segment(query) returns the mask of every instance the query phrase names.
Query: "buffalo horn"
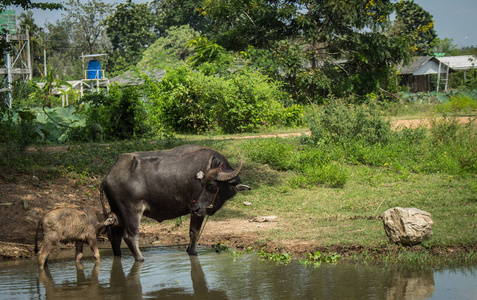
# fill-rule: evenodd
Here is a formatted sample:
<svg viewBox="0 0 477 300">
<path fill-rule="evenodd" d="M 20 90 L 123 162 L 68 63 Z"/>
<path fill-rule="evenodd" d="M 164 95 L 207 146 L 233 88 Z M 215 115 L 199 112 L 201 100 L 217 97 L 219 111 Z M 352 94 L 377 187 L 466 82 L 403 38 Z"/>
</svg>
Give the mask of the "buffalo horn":
<svg viewBox="0 0 477 300">
<path fill-rule="evenodd" d="M 219 172 L 215 179 L 218 181 L 227 181 L 232 179 L 236 177 L 239 173 L 241 169 L 242 165 L 242 161 L 241 159 L 239 166 L 233 171 L 229 173 L 225 172 Z"/>
</svg>

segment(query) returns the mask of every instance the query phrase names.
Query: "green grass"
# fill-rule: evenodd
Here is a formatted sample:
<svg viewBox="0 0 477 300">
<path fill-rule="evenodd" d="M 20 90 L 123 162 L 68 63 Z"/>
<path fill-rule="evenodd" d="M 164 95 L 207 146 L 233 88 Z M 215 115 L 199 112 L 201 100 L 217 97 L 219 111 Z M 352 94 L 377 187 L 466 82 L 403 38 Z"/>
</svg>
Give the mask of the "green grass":
<svg viewBox="0 0 477 300">
<path fill-rule="evenodd" d="M 17 152 L 5 148 L 0 159 L 0 170 L 3 180 L 14 182 L 18 174 L 34 175 L 43 180 L 53 180 L 63 177 L 75 178 L 87 185 L 96 182 L 90 189 L 94 190 L 120 153 L 170 148 L 186 143 L 200 144 L 217 149 L 235 165 L 243 158 L 244 165 L 240 176 L 243 182 L 251 186 L 252 190 L 238 195 L 214 216 L 214 220 L 247 219 L 257 216 L 276 215 L 278 219 L 277 227 L 269 232 L 263 232 L 256 242 L 280 247 L 285 241 L 294 240 L 312 241 L 320 249 L 339 245 L 343 249 L 362 248 L 359 254 L 348 254 L 352 257 L 366 261 L 372 256 L 386 262 L 427 261 L 421 254 L 432 253 L 436 249 L 458 248 L 466 250 L 457 258 L 464 261 L 476 261 L 477 225 L 475 214 L 477 210 L 477 141 L 475 123 L 465 127 L 455 127 L 453 121 L 443 120 L 433 124 L 430 130 L 403 131 L 388 138 L 386 143 L 367 144 L 358 139 L 339 144 L 319 140 L 313 143 L 303 138 L 236 139 L 199 137 L 195 136 L 181 139 L 115 142 L 107 144 L 83 144 L 66 146 L 58 149 L 46 147 L 33 151 Z M 431 213 L 434 223 L 432 238 L 412 250 L 388 243 L 380 217 L 386 209 L 397 207 L 415 207 Z M 243 206 L 244 201 L 252 202 L 251 206 Z"/>
</svg>

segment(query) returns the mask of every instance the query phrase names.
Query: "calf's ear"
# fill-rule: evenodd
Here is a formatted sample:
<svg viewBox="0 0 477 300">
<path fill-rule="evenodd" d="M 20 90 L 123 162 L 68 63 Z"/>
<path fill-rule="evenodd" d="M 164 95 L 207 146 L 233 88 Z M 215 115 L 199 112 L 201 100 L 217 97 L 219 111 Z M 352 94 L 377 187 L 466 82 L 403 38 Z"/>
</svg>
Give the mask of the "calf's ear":
<svg viewBox="0 0 477 300">
<path fill-rule="evenodd" d="M 106 219 L 103 224 L 104 226 L 108 226 L 112 225 L 116 222 L 116 218 L 112 217 L 110 217 Z"/>
</svg>

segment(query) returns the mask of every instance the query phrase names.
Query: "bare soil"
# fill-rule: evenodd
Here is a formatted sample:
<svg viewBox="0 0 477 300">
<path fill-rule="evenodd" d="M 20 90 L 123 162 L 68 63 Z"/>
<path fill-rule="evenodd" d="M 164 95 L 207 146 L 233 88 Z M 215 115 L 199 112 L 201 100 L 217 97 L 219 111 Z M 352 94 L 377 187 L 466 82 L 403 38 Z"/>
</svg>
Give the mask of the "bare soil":
<svg viewBox="0 0 477 300">
<path fill-rule="evenodd" d="M 0 234 L 0 259 L 9 259 L 32 258 L 34 254 L 35 233 L 40 219 L 44 214 L 52 209 L 62 207 L 72 207 L 89 206 L 101 208 L 98 187 L 101 179 L 93 179 L 85 184 L 84 180 L 81 184 L 76 180 L 63 178 L 51 181 L 41 181 L 34 177 L 18 174 L 7 178 L 0 176 L 0 219 L 2 223 Z M 256 248 L 256 241 L 266 234 L 271 227 L 278 226 L 277 222 L 269 222 L 265 220 L 239 220 L 215 221 L 211 217 L 206 224 L 199 243 L 212 246 L 221 243 L 233 248 L 244 249 L 250 246 Z M 185 244 L 189 243 L 188 222 L 186 217 L 183 223 L 178 226 L 175 221 L 160 223 L 153 220 L 143 222 L 140 229 L 140 245 L 145 246 L 172 245 Z M 110 247 L 109 242 L 101 243 L 102 247 Z M 73 244 L 63 246 L 66 248 L 73 247 Z"/>
<path fill-rule="evenodd" d="M 75 207 L 84 206 L 101 207 L 98 189 L 101 179 L 97 178 L 89 179 L 89 182 L 81 181 L 69 178 L 62 178 L 54 180 L 42 180 L 22 174 L 13 174 L 5 175 L 0 172 L 0 259 L 8 259 L 33 258 L 34 240 L 38 222 L 43 215 L 51 209 L 62 207 Z M 200 239 L 199 243 L 207 245 L 213 245 L 221 243 L 233 248 L 244 250 L 249 246 L 259 250 L 262 246 L 271 251 L 277 249 L 277 245 L 267 240 L 267 232 L 271 229 L 284 224 L 287 220 L 279 219 L 270 221 L 241 219 L 234 219 L 223 221 L 214 221 L 212 217 L 206 224 L 205 229 Z M 140 236 L 140 243 L 144 246 L 170 245 L 187 244 L 189 240 L 187 220 L 178 226 L 174 221 L 161 223 L 151 221 L 141 225 Z M 292 240 L 288 241 L 280 241 L 280 250 L 300 255 L 317 250 L 317 243 L 312 241 Z M 402 120 L 393 122 L 395 128 L 399 126 L 412 126 L 427 125 L 427 120 Z M 362 250 L 360 245 L 343 247 L 337 244 L 333 249 L 326 249 L 339 253 L 353 252 Z M 461 122 L 467 122 L 469 118 L 462 118 Z M 102 243 L 103 247 L 109 247 L 109 243 Z M 73 247 L 71 244 L 64 247 Z"/>
</svg>

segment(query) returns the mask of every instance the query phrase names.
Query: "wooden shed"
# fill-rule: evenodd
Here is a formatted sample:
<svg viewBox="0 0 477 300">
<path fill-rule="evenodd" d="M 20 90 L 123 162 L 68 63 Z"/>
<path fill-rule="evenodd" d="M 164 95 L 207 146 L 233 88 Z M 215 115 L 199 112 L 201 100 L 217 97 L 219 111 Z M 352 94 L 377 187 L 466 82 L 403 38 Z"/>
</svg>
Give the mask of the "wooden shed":
<svg viewBox="0 0 477 300">
<path fill-rule="evenodd" d="M 432 56 L 421 56 L 419 57 L 414 57 L 408 65 L 402 66 L 400 74 L 402 79 L 400 83 L 407 85 L 411 92 L 430 92 L 432 88 L 431 86 L 439 86 L 437 83 L 445 82 L 445 90 L 447 90 L 447 84 L 450 72 L 455 71 L 445 63 Z M 436 82 L 431 82 L 431 75 L 434 75 L 435 73 L 438 77 Z"/>
</svg>

